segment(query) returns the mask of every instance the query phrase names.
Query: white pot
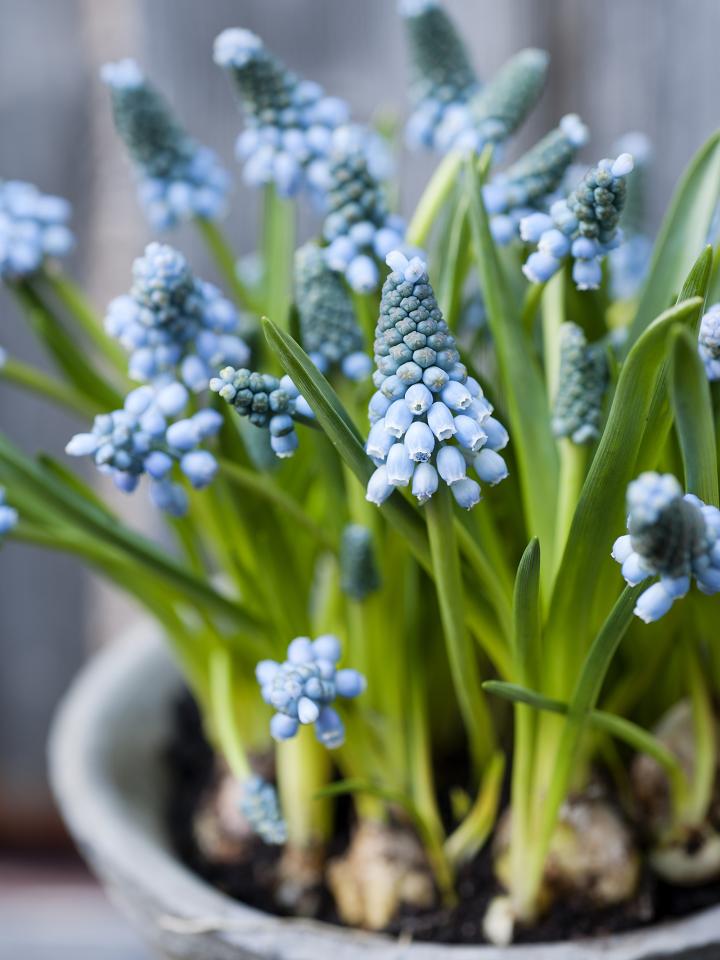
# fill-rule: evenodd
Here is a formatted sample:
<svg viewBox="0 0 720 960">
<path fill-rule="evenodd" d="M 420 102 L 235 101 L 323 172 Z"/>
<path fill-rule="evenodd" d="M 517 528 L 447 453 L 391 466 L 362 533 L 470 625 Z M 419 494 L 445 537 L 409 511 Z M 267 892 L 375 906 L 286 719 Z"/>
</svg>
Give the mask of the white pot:
<svg viewBox="0 0 720 960">
<path fill-rule="evenodd" d="M 164 821 L 167 769 L 162 757 L 170 738 L 174 699 L 181 687 L 182 679 L 158 633 L 146 627 L 98 654 L 79 676 L 58 711 L 49 745 L 51 781 L 57 802 L 76 842 L 113 900 L 147 940 L 169 958 L 200 960 L 435 960 L 658 960 L 672 957 L 684 960 L 720 960 L 720 906 L 678 921 L 603 939 L 562 944 L 539 944 L 506 948 L 399 943 L 383 936 L 366 934 L 316 922 L 276 917 L 243 905 L 216 890 L 182 864 L 171 848 Z"/>
</svg>

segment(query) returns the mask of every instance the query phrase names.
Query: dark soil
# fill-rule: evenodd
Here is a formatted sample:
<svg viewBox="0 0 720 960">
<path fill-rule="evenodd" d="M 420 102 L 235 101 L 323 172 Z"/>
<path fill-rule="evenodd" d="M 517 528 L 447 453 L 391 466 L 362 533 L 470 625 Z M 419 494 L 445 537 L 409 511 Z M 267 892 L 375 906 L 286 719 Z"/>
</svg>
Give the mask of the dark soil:
<svg viewBox="0 0 720 960">
<path fill-rule="evenodd" d="M 212 781 L 214 763 L 212 751 L 203 734 L 197 708 L 188 694 L 178 701 L 174 740 L 167 751 L 171 788 L 168 803 L 168 819 L 172 839 L 182 861 L 214 886 L 236 899 L 266 912 L 281 914 L 273 894 L 273 878 L 280 851 L 256 841 L 246 861 L 230 864 L 209 862 L 198 849 L 192 831 L 193 815 L 205 790 Z M 516 929 L 516 942 L 551 942 L 583 937 L 595 937 L 632 929 L 687 915 L 720 902 L 720 881 L 694 888 L 675 888 L 646 873 L 642 879 L 638 893 L 630 903 L 602 910 L 588 909 L 588 902 L 564 898 L 532 929 Z M 417 940 L 453 944 L 480 944 L 485 942 L 481 927 L 487 904 L 499 891 L 493 875 L 489 848 L 487 844 L 476 859 L 460 872 L 457 885 L 459 905 L 450 910 L 426 911 L 420 914 L 406 913 L 393 922 L 387 933 Z M 341 852 L 346 845 L 350 826 L 350 806 L 346 803 L 340 811 L 338 837 L 333 855 Z M 322 890 L 317 919 L 331 923 L 340 923 L 328 890 Z"/>
</svg>

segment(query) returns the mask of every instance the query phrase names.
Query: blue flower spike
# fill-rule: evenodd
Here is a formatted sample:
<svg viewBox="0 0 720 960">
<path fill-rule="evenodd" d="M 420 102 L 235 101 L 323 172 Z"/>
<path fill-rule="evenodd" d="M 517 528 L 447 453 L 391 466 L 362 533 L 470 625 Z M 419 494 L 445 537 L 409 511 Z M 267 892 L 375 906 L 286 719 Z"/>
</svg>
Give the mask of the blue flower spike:
<svg viewBox="0 0 720 960">
<path fill-rule="evenodd" d="M 435 148 L 435 134 L 443 121 L 446 111 L 456 107 L 464 107 L 479 90 L 480 85 L 463 42 L 451 19 L 438 0 L 400 0 L 399 9 L 404 22 L 408 42 L 411 73 L 410 96 L 414 108 L 406 129 L 407 142 L 412 147 Z"/>
<path fill-rule="evenodd" d="M 299 441 L 295 429 L 296 420 L 314 419 L 314 414 L 306 400 L 302 397 L 292 381 L 287 375 L 279 379 L 269 374 L 264 374 L 244 368 L 225 367 L 209 384 L 211 390 L 228 402 L 242 416 L 246 416 L 254 426 L 269 429 L 271 448 L 280 459 L 291 457 L 297 449 Z"/>
<path fill-rule="evenodd" d="M 626 153 L 614 160 L 604 159 L 594 168 L 587 172 L 577 187 L 566 199 L 556 201 L 550 208 L 549 213 L 536 212 L 521 220 L 520 231 L 522 240 L 537 246 L 537 250 L 531 254 L 522 269 L 530 281 L 536 283 L 546 282 L 557 273 L 568 258 L 573 260 L 573 278 L 579 290 L 598 289 L 602 280 L 601 259 L 620 244 L 622 236 L 618 223 L 625 201 L 627 175 L 633 170 L 633 157 Z"/>
<path fill-rule="evenodd" d="M 122 409 L 97 416 L 91 432 L 76 434 L 65 447 L 69 456 L 91 456 L 100 472 L 109 475 L 120 490 L 126 493 L 134 492 L 144 474 L 150 478 L 150 498 L 157 507 L 175 516 L 182 516 L 187 512 L 188 498 L 183 486 L 173 481 L 172 476 L 176 466 L 195 489 L 202 489 L 211 483 L 218 469 L 216 458 L 201 446 L 202 441 L 216 435 L 222 423 L 222 417 L 216 410 L 204 409 L 185 419 L 177 419 L 188 403 L 188 392 L 182 384 L 173 382 L 159 388 L 148 385 L 136 388 L 127 395 Z"/>
<path fill-rule="evenodd" d="M 271 720 L 270 730 L 274 739 L 282 741 L 294 738 L 301 725 L 313 725 L 318 740 L 329 749 L 335 749 L 344 743 L 344 726 L 336 710 L 331 706 L 337 698 L 355 698 L 365 691 L 366 679 L 354 669 L 336 669 L 341 656 L 341 644 L 333 635 L 323 635 L 313 641 L 306 637 L 295 638 L 288 647 L 287 658 L 282 664 L 271 660 L 260 661 L 256 668 L 256 676 L 264 700 L 277 711 Z"/>
<path fill-rule="evenodd" d="M 318 84 L 302 79 L 287 69 L 264 45 L 261 39 L 249 30 L 231 27 L 217 36 L 214 46 L 214 62 L 228 71 L 245 114 L 246 128 L 237 140 L 236 153 L 244 165 L 243 176 L 248 185 L 259 186 L 273 183 L 282 196 L 292 197 L 305 187 L 321 191 L 327 179 L 327 158 L 330 151 L 333 131 L 349 121 L 349 107 L 341 99 L 326 95 Z"/>
<path fill-rule="evenodd" d="M 162 96 L 146 79 L 138 64 L 132 58 L 105 64 L 101 70 L 101 79 L 110 88 L 115 126 L 133 161 L 138 179 L 138 197 L 148 221 L 156 230 L 165 230 L 192 218 L 218 220 L 225 215 L 230 187 L 229 177 L 213 151 L 197 143 L 182 130 Z"/>
<path fill-rule="evenodd" d="M 604 347 L 599 343 L 588 344 L 583 330 L 574 323 L 563 323 L 560 329 L 560 365 L 557 393 L 554 402 L 552 422 L 553 433 L 557 437 L 568 437 L 576 446 L 592 443 L 599 437 L 602 415 L 602 408 L 609 375 L 607 358 Z"/>
<path fill-rule="evenodd" d="M 365 498 L 380 506 L 397 487 L 409 487 L 421 505 L 433 497 L 441 481 L 449 485 L 457 503 L 468 511 L 480 501 L 480 485 L 466 473 L 471 467 L 482 482 L 493 485 L 508 477 L 507 467 L 499 452 L 509 441 L 506 430 L 492 415 L 493 409 L 476 380 L 468 375 L 435 299 L 424 261 L 417 257 L 410 260 L 397 250 L 386 258 L 391 270 L 384 284 L 374 346 L 376 369 L 373 378 L 377 390 L 369 404 L 370 431 L 365 449 L 377 466 L 368 484 Z"/>
<path fill-rule="evenodd" d="M 680 484 L 673 475 L 648 472 L 642 474 L 629 485 L 627 496 L 628 518 L 628 534 L 620 537 L 614 544 L 612 556 L 622 567 L 622 574 L 628 584 L 636 586 L 652 576 L 661 578 L 641 594 L 636 605 L 635 614 L 646 623 L 654 622 L 666 614 L 675 601 L 688 593 L 693 577 L 702 593 L 710 595 L 720 593 L 720 510 L 704 503 L 692 494 L 683 494 Z"/>
<path fill-rule="evenodd" d="M 242 366 L 248 362 L 250 350 L 239 334 L 241 320 L 233 304 L 213 285 L 195 278 L 185 258 L 170 246 L 154 242 L 147 246 L 143 255 L 133 263 L 133 283 L 129 294 L 118 297 L 110 303 L 105 322 L 106 331 L 118 340 L 130 354 L 129 375 L 133 380 L 161 385 L 179 378 L 195 393 L 206 389 L 213 373 L 225 365 Z"/>
<path fill-rule="evenodd" d="M 364 350 L 363 338 L 352 301 L 341 277 L 329 267 L 324 252 L 317 244 L 309 242 L 297 251 L 295 259 L 295 293 L 303 346 L 319 370 L 325 374 L 338 370 L 349 379 L 359 381 L 369 376 L 372 368 L 371 359 Z"/>
<path fill-rule="evenodd" d="M 0 537 L 4 537 L 14 529 L 18 522 L 19 518 L 17 510 L 6 503 L 6 492 L 4 487 L 0 487 Z"/>
<path fill-rule="evenodd" d="M 699 334 L 699 353 L 704 363 L 707 376 L 711 382 L 720 380 L 720 303 L 715 303 L 709 307 L 702 319 Z"/>
<path fill-rule="evenodd" d="M 16 282 L 37 272 L 47 258 L 63 257 L 74 247 L 74 238 L 68 226 L 71 213 L 71 205 L 63 198 L 42 193 L 32 184 L 22 181 L 0 181 L 0 281 Z"/>
<path fill-rule="evenodd" d="M 253 775 L 242 784 L 242 797 L 240 803 L 240 810 L 254 831 L 267 845 L 282 845 L 287 841 L 288 835 L 287 825 L 281 814 L 277 793 L 274 786 L 258 775 Z"/>
</svg>

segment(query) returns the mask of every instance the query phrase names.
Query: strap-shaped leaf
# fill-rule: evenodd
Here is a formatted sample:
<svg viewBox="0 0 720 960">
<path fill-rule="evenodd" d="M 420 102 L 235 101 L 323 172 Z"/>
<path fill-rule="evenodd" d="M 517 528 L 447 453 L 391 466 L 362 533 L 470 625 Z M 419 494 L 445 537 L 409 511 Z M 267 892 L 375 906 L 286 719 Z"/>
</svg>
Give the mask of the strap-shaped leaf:
<svg viewBox="0 0 720 960">
<path fill-rule="evenodd" d="M 670 347 L 670 393 L 676 428 L 682 453 L 687 491 L 695 494 L 707 503 L 718 506 L 718 468 L 712 403 L 710 389 L 702 360 L 698 352 L 696 338 L 686 329 L 680 328 L 672 331 Z"/>
<path fill-rule="evenodd" d="M 677 293 L 695 257 L 707 241 L 710 225 L 720 193 L 720 132 L 713 135 L 694 157 L 676 190 L 656 241 L 652 263 L 630 331 L 629 347 L 635 342 L 659 312 L 663 310 Z"/>
</svg>

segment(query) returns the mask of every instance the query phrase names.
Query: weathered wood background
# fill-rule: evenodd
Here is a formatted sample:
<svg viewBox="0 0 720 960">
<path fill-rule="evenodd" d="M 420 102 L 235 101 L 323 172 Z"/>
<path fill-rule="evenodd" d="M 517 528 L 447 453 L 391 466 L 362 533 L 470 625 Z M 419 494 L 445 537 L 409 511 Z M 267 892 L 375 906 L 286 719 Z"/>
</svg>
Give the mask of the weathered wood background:
<svg viewBox="0 0 720 960">
<path fill-rule="evenodd" d="M 404 110 L 405 50 L 393 0 L 0 0 L 0 177 L 25 178 L 73 200 L 78 247 L 69 267 L 89 288 L 98 307 L 127 287 L 130 262 L 149 236 L 136 207 L 129 172 L 111 129 L 106 93 L 97 80 L 97 67 L 105 60 L 133 54 L 168 95 L 193 134 L 219 151 L 230 167 L 239 122 L 226 81 L 210 60 L 212 38 L 225 26 L 242 25 L 256 30 L 287 63 L 350 101 L 358 118 L 367 118 L 378 106 Z M 656 166 L 652 175 L 652 218 L 657 222 L 680 172 L 696 147 L 720 124 L 718 38 L 720 34 L 719 0 L 446 0 L 474 54 L 481 75 L 490 75 L 514 50 L 529 44 L 546 47 L 553 55 L 549 88 L 519 143 L 528 143 L 568 111 L 578 111 L 593 130 L 588 158 L 607 154 L 616 136 L 630 129 L 644 129 L 656 145 Z M 13 546 L 0 554 L 0 835 L 22 837 L 21 812 L 37 838 L 37 811 L 44 810 L 44 740 L 52 707 L 90 646 L 124 625 L 128 611 L 67 559 Z M 58 455 L 74 426 L 65 416 L 1 388 L 0 426 L 30 449 L 46 448 Z M 23 358 L 43 362 L 6 296 L 0 295 L 0 344 Z M 240 251 L 251 249 L 258 198 L 239 186 L 229 227 Z M 411 157 L 402 167 L 403 202 L 410 207 L 431 167 L 430 159 Z M 181 230 L 172 240 L 191 256 L 200 274 L 208 268 L 190 233 Z"/>
</svg>

